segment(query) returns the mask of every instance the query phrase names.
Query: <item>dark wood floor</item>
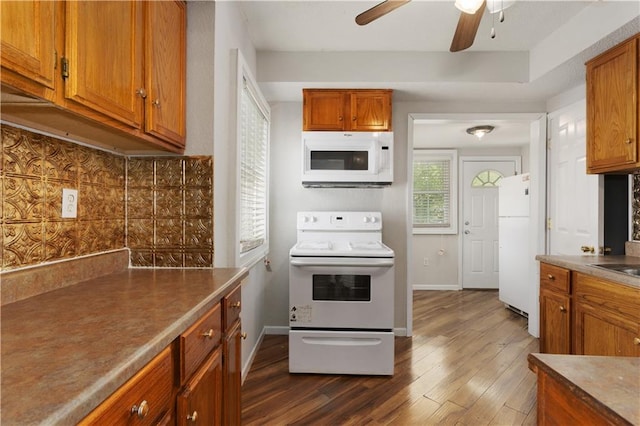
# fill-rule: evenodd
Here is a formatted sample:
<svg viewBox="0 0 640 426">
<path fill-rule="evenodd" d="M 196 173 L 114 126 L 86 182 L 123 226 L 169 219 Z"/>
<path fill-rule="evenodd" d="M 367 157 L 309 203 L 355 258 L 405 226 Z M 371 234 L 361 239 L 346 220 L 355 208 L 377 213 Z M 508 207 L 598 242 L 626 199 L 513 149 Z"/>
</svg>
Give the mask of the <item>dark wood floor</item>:
<svg viewBox="0 0 640 426">
<path fill-rule="evenodd" d="M 528 335 L 526 320 L 503 307 L 494 291 L 423 291 L 414 293 L 414 337 L 395 337 L 395 375 L 385 377 L 288 374 L 287 336 L 265 336 L 252 367 L 242 388 L 242 425 L 362 425 L 369 424 L 418 425 L 440 424 L 463 425 L 533 425 L 536 421 L 535 401 L 536 377 L 527 367 L 526 354 L 538 351 L 538 340 Z"/>
</svg>

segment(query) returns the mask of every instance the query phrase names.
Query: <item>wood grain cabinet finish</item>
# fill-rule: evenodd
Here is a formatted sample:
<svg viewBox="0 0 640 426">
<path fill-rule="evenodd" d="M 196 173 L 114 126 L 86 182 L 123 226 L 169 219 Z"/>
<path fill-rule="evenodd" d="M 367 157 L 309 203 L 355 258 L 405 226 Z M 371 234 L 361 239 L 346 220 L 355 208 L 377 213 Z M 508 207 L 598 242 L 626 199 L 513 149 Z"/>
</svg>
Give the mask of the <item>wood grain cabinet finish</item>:
<svg viewBox="0 0 640 426">
<path fill-rule="evenodd" d="M 223 425 L 239 425 L 241 421 L 241 352 L 242 334 L 240 317 L 241 305 L 241 288 L 239 287 L 223 299 L 225 339 L 223 345 Z"/>
<path fill-rule="evenodd" d="M 630 172 L 640 169 L 640 76 L 639 72 L 640 52 L 640 33 L 586 63 L 587 137 L 587 173 Z"/>
<path fill-rule="evenodd" d="M 354 89 L 350 90 L 334 89 L 303 89 L 303 131 L 392 131 L 392 90 L 382 89 Z"/>
<path fill-rule="evenodd" d="M 26 93 L 48 100 L 53 100 L 55 91 L 55 70 L 56 53 L 55 46 L 56 14 L 57 2 L 51 1 L 2 1 L 0 5 L 1 10 L 0 37 L 0 54 L 2 69 L 2 81 Z"/>
<path fill-rule="evenodd" d="M 44 114 L 38 114 L 28 107 L 15 104 L 3 107 L 3 111 L 34 127 L 53 132 L 67 130 L 77 124 L 76 133 L 90 143 L 92 135 L 99 135 L 96 145 L 128 151 L 127 140 L 133 140 L 132 151 L 169 151 L 179 153 L 184 152 L 186 132 L 186 3 L 180 0 L 162 2 L 133 0 L 119 1 L 60 1 L 2 2 L 2 78 L 3 92 L 33 96 L 49 102 Z"/>
<path fill-rule="evenodd" d="M 177 397 L 177 425 L 184 425 L 199 424 L 213 426 L 217 426 L 222 424 L 222 392 L 223 387 L 222 372 L 222 349 L 218 347 L 206 360 L 198 371 L 189 381 Z"/>
<path fill-rule="evenodd" d="M 221 308 L 218 304 L 180 336 L 179 340 L 181 365 L 180 369 L 181 375 L 181 383 L 184 383 L 188 378 L 192 376 L 213 349 L 220 346 L 222 338 L 222 323 Z"/>
<path fill-rule="evenodd" d="M 124 385 L 122 386 L 83 420 L 80 425 L 149 425 L 161 423 L 163 419 L 170 418 L 173 407 L 174 360 L 171 347 L 167 347 Z"/>
<path fill-rule="evenodd" d="M 540 351 L 543 353 L 566 354 L 571 354 L 571 317 L 570 274 L 569 270 L 552 265 L 540 263 Z"/>
<path fill-rule="evenodd" d="M 640 289 L 592 277 L 584 274 L 576 273 L 574 294 L 575 318 L 574 349 L 577 355 L 630 356 L 640 356 Z"/>
</svg>

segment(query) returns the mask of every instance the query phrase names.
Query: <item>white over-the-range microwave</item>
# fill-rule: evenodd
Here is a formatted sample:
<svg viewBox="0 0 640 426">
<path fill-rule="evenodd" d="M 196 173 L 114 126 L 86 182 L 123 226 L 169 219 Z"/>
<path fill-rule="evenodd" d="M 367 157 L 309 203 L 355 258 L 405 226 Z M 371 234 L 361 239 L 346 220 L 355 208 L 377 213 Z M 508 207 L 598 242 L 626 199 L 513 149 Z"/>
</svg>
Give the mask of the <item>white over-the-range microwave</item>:
<svg viewBox="0 0 640 426">
<path fill-rule="evenodd" d="M 307 187 L 379 187 L 390 185 L 393 180 L 393 132 L 338 132 L 314 131 L 312 132 L 302 132 L 302 186 Z"/>
</svg>

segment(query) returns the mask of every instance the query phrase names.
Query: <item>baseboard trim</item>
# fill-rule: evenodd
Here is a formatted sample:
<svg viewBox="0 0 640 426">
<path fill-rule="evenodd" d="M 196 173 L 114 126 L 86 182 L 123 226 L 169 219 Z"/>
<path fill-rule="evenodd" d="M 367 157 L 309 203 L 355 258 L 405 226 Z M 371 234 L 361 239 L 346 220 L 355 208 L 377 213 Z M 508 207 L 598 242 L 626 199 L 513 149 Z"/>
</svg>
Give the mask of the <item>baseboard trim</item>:
<svg viewBox="0 0 640 426">
<path fill-rule="evenodd" d="M 446 284 L 442 285 L 413 285 L 412 289 L 415 291 L 428 291 L 432 290 L 443 291 L 454 291 L 461 290 L 461 289 L 458 285 L 452 284 Z"/>
</svg>

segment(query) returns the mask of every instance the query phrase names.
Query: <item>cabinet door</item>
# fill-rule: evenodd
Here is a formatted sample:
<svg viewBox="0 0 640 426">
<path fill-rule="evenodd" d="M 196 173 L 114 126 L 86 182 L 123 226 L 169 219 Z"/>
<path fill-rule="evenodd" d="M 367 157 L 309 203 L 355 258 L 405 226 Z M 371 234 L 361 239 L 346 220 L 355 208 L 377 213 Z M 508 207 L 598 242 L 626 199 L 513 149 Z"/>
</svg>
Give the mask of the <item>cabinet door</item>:
<svg viewBox="0 0 640 426">
<path fill-rule="evenodd" d="M 183 425 L 198 424 L 215 426 L 221 424 L 222 420 L 222 358 L 221 349 L 217 348 L 187 384 L 183 391 L 178 395 L 177 402 L 177 425 Z"/>
<path fill-rule="evenodd" d="M 241 424 L 241 342 L 242 338 L 241 331 L 241 324 L 238 320 L 231 328 L 225 340 L 223 356 L 224 362 L 224 383 L 223 381 L 224 393 L 223 422 L 226 425 L 237 425 Z"/>
<path fill-rule="evenodd" d="M 345 92 L 340 90 L 303 90 L 303 130 L 308 131 L 340 131 L 345 129 Z"/>
<path fill-rule="evenodd" d="M 587 64 L 587 165 L 589 172 L 624 170 L 634 168 L 639 159 L 638 154 L 637 125 L 638 68 L 637 59 L 638 39 L 634 38 L 597 58 Z"/>
<path fill-rule="evenodd" d="M 576 354 L 583 355 L 622 356 L 640 356 L 640 342 L 636 339 L 640 339 L 640 328 L 637 324 L 615 315 L 594 309 L 586 304 L 576 304 L 576 311 L 576 347 Z"/>
<path fill-rule="evenodd" d="M 540 296 L 540 350 L 542 353 L 563 354 L 571 354 L 570 326 L 570 299 L 568 295 L 547 291 L 541 291 Z"/>
<path fill-rule="evenodd" d="M 374 91 L 353 92 L 350 96 L 350 105 L 351 115 L 349 128 L 354 131 L 386 131 L 391 130 L 391 92 L 386 90 L 378 90 Z"/>
<path fill-rule="evenodd" d="M 3 72 L 2 81 L 37 96 L 46 97 L 46 89 L 54 89 L 55 57 L 55 9 L 58 3 L 51 1 L 1 1 L 1 44 L 0 49 Z M 25 80 L 16 80 L 12 74 L 6 75 L 5 70 L 12 71 Z"/>
<path fill-rule="evenodd" d="M 184 1 L 150 1 L 145 3 L 147 8 L 145 30 L 146 61 L 145 66 L 148 95 L 145 101 L 145 131 L 180 146 L 185 146 L 185 106 L 186 58 L 186 9 Z"/>
<path fill-rule="evenodd" d="M 142 1 L 91 1 L 75 2 L 66 2 L 65 56 L 68 61 L 68 77 L 65 84 L 65 94 L 67 98 L 137 129 L 142 129 L 143 99 L 135 93 L 143 88 L 143 28 Z"/>
</svg>

